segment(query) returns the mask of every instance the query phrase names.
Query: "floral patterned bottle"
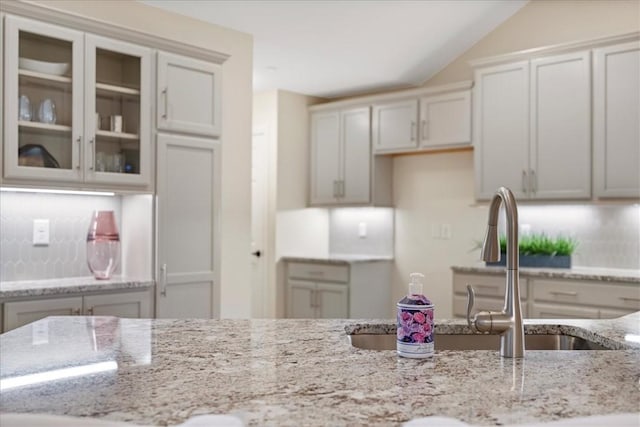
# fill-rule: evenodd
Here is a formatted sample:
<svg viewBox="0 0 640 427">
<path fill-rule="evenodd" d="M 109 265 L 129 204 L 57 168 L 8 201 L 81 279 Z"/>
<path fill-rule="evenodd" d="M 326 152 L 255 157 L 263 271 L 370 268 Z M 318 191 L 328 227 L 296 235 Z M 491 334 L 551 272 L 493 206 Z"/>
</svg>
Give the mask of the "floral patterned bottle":
<svg viewBox="0 0 640 427">
<path fill-rule="evenodd" d="M 423 285 L 421 281 L 425 276 L 417 272 L 410 274 L 409 294 L 397 303 L 397 351 L 398 355 L 409 358 L 424 358 L 431 357 L 434 353 L 434 305 L 423 294 Z"/>
</svg>

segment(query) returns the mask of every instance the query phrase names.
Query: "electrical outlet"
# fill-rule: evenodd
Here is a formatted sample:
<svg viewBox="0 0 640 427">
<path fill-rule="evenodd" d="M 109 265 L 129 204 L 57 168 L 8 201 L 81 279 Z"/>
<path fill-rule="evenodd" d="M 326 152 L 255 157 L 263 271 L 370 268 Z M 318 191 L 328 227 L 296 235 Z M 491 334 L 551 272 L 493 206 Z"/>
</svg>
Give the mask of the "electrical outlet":
<svg viewBox="0 0 640 427">
<path fill-rule="evenodd" d="M 33 223 L 33 246 L 49 246 L 49 237 L 50 223 L 48 219 L 35 219 Z"/>
<path fill-rule="evenodd" d="M 367 236 L 367 226 L 366 222 L 360 222 L 358 226 L 358 232 L 359 238 L 366 238 Z"/>
<path fill-rule="evenodd" d="M 441 238 L 447 240 L 452 238 L 452 228 L 451 224 L 445 223 L 441 225 Z"/>
</svg>

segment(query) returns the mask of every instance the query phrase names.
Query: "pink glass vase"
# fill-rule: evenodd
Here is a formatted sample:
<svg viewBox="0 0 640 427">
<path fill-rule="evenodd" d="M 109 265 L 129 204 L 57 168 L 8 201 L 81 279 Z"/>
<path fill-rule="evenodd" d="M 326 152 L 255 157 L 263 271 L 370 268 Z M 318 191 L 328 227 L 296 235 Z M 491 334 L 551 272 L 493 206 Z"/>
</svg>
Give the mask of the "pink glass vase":
<svg viewBox="0 0 640 427">
<path fill-rule="evenodd" d="M 88 266 L 96 279 L 109 279 L 117 267 L 120 255 L 120 241 L 113 211 L 94 211 L 89 227 L 87 238 L 87 258 Z"/>
</svg>

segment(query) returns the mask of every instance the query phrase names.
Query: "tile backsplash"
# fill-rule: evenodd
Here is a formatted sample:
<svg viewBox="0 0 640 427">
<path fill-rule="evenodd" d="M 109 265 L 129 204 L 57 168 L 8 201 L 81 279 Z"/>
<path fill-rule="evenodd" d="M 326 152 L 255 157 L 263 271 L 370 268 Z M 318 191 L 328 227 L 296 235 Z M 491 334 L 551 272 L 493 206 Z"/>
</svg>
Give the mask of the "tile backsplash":
<svg viewBox="0 0 640 427">
<path fill-rule="evenodd" d="M 339 208 L 330 210 L 329 221 L 329 254 L 351 254 L 385 256 L 394 256 L 394 209 L 390 208 Z M 367 235 L 361 237 L 362 232 Z"/>
<path fill-rule="evenodd" d="M 122 216 L 121 197 L 98 196 L 0 192 L 0 281 L 48 279 L 66 277 L 78 277 L 91 275 L 86 263 L 86 238 L 90 220 L 94 210 L 114 210 L 117 223 L 121 233 Z M 50 223 L 50 242 L 48 246 L 33 246 L 33 223 L 34 219 L 48 219 Z M 120 265 L 115 273 L 120 274 Z"/>
<path fill-rule="evenodd" d="M 564 235 L 575 238 L 579 244 L 572 258 L 572 266 L 599 267 L 629 269 L 640 269 L 640 205 L 527 205 L 521 204 L 518 209 L 521 233 L 531 232 L 536 233 L 543 232 L 550 236 Z"/>
</svg>

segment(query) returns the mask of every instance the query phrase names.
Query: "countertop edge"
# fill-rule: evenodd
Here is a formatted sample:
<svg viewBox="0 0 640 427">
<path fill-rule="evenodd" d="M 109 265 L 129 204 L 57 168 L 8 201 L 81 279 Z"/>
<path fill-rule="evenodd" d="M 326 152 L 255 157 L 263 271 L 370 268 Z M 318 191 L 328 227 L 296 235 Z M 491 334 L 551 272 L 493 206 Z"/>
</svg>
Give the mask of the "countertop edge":
<svg viewBox="0 0 640 427">
<path fill-rule="evenodd" d="M 4 282 L 0 282 L 0 303 L 6 300 L 31 297 L 43 297 L 67 295 L 84 293 L 103 292 L 123 290 L 144 290 L 153 287 L 156 283 L 151 279 L 144 279 L 125 277 L 117 277 L 107 280 L 97 280 L 92 277 L 78 277 L 74 278 L 68 278 Z"/>
<path fill-rule="evenodd" d="M 547 269 L 525 268 L 519 268 L 519 272 L 522 277 L 543 278 L 551 278 L 581 280 L 589 280 L 605 282 L 610 282 L 631 283 L 640 284 L 640 271 L 636 270 L 631 270 L 627 273 L 619 269 L 595 269 L 588 271 L 592 269 Z M 468 266 L 451 266 L 452 271 L 458 273 L 466 273 L 492 275 L 502 275 L 506 272 L 504 267 Z"/>
</svg>

